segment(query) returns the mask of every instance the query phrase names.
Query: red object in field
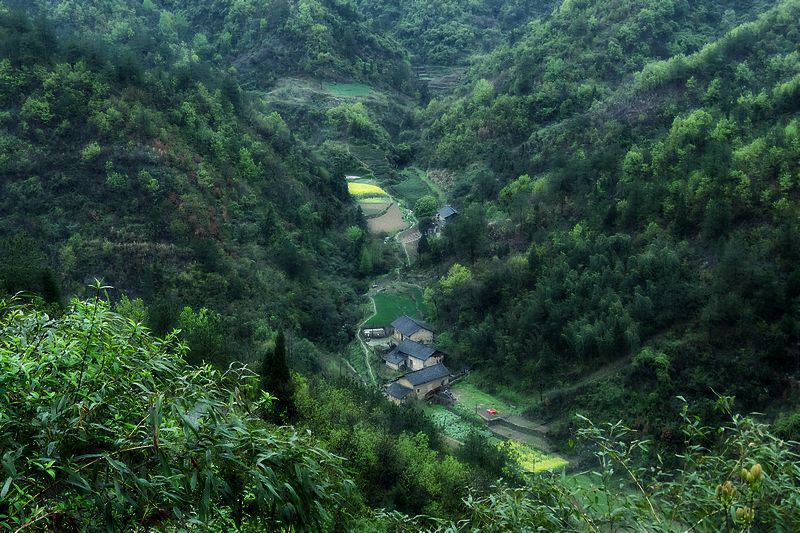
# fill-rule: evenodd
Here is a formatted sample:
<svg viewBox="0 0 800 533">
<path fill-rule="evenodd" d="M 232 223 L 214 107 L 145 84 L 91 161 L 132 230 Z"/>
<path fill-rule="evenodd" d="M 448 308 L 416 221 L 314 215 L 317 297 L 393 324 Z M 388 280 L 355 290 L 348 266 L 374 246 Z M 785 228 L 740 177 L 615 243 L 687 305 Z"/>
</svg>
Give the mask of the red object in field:
<svg viewBox="0 0 800 533">
<path fill-rule="evenodd" d="M 494 408 L 489 408 L 486 410 L 488 414 L 494 415 L 497 414 L 497 410 Z"/>
</svg>

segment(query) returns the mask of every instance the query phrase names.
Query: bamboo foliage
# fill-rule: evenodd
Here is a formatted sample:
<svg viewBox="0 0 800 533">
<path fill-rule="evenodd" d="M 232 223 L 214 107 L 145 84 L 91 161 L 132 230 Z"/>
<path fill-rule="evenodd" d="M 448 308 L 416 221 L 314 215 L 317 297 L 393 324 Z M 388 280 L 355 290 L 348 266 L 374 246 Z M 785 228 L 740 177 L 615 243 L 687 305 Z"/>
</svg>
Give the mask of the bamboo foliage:
<svg viewBox="0 0 800 533">
<path fill-rule="evenodd" d="M 153 338 L 146 329 L 111 312 L 104 301 L 74 302 L 65 316 L 54 319 L 15 299 L 0 301 L 0 448 L 2 455 L 0 490 L 0 527 L 13 530 L 73 528 L 125 530 L 171 527 L 185 528 L 326 530 L 347 509 L 351 483 L 344 479 L 339 458 L 315 446 L 309 436 L 265 424 L 252 414 L 258 411 L 255 375 L 244 366 L 233 366 L 223 373 L 208 366 L 190 367 L 183 360 L 186 349 L 173 333 L 162 339 Z"/>
</svg>

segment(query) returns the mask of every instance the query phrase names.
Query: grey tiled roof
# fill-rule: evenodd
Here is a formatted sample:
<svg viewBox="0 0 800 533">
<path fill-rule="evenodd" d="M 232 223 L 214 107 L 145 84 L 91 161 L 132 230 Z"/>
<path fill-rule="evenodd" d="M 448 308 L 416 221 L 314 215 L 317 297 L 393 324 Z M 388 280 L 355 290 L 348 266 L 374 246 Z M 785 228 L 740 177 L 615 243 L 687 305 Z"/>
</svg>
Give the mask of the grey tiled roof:
<svg viewBox="0 0 800 533">
<path fill-rule="evenodd" d="M 409 340 L 405 340 L 398 345 L 392 352 L 407 355 L 423 361 L 425 361 L 436 353 L 435 349 L 414 341 Z"/>
<path fill-rule="evenodd" d="M 433 331 L 432 327 L 423 322 L 404 315 L 396 320 L 391 324 L 394 329 L 405 336 L 410 336 L 422 329 Z"/>
<path fill-rule="evenodd" d="M 400 379 L 406 379 L 414 386 L 420 385 L 444 378 L 450 375 L 450 372 L 444 364 L 441 363 L 407 374 Z"/>
<path fill-rule="evenodd" d="M 406 398 L 413 390 L 405 387 L 397 382 L 393 382 L 386 388 L 386 392 L 388 395 L 401 400 Z"/>
<path fill-rule="evenodd" d="M 451 216 L 458 214 L 458 212 L 456 209 L 449 205 L 445 205 L 444 207 L 440 209 L 437 213 L 441 218 L 445 219 Z"/>
<path fill-rule="evenodd" d="M 388 353 L 383 356 L 383 360 L 388 363 L 394 364 L 398 365 L 403 363 L 405 360 L 404 356 L 397 352 L 397 348 Z"/>
</svg>

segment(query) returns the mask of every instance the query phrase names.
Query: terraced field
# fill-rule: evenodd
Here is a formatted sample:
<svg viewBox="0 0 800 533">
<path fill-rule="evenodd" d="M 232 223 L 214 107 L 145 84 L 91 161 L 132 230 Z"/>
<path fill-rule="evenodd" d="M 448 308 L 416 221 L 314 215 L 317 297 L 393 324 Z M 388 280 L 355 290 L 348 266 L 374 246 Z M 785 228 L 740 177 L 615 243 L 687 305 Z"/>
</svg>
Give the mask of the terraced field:
<svg viewBox="0 0 800 533">
<path fill-rule="evenodd" d="M 359 198 L 364 197 L 381 197 L 390 198 L 387 192 L 379 186 L 374 184 L 354 181 L 348 181 L 348 191 L 350 194 Z"/>
<path fill-rule="evenodd" d="M 442 193 L 435 184 L 428 179 L 424 170 L 413 167 L 404 170 L 400 173 L 401 181 L 391 186 L 390 189 L 393 195 L 404 200 L 409 208 L 412 208 L 418 199 L 426 195 L 432 195 L 444 203 L 444 197 Z"/>
<path fill-rule="evenodd" d="M 356 158 L 366 171 L 367 176 L 375 179 L 380 178 L 384 178 L 392 174 L 394 170 L 392 166 L 386 158 L 386 154 L 382 151 L 372 146 L 356 144 L 350 144 L 350 153 Z"/>
<path fill-rule="evenodd" d="M 483 411 L 489 408 L 496 409 L 499 416 L 518 415 L 522 413 L 523 409 L 521 405 L 512 404 L 496 396 L 482 390 L 472 383 L 467 380 L 455 384 L 451 387 L 451 391 L 461 404 L 469 408 Z"/>
<path fill-rule="evenodd" d="M 391 202 L 382 201 L 378 202 L 358 202 L 364 215 L 368 219 L 375 217 L 380 216 L 386 213 L 392 204 Z"/>
<path fill-rule="evenodd" d="M 359 83 L 324 83 L 323 87 L 326 92 L 336 97 L 357 98 L 367 97 L 373 94 L 372 87 Z"/>
<path fill-rule="evenodd" d="M 367 224 L 371 233 L 375 234 L 388 233 L 393 233 L 405 229 L 408 225 L 404 219 L 403 213 L 397 204 L 393 203 L 383 215 L 368 219 Z"/>
</svg>

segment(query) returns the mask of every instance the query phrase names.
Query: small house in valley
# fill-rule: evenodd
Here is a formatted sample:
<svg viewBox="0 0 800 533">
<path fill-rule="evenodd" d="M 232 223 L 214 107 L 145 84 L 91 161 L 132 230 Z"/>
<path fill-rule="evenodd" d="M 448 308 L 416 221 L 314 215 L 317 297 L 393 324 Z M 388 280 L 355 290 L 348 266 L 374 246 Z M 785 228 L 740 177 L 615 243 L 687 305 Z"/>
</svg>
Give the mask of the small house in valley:
<svg viewBox="0 0 800 533">
<path fill-rule="evenodd" d="M 423 400 L 448 385 L 450 380 L 450 371 L 442 362 L 407 374 L 387 386 L 386 393 L 389 399 L 398 405 L 404 403 L 409 399 Z"/>
<path fill-rule="evenodd" d="M 436 219 L 436 223 L 439 228 L 444 228 L 447 224 L 449 222 L 459 215 L 458 211 L 450 205 L 445 205 L 444 207 L 438 210 L 435 219 Z"/>
<path fill-rule="evenodd" d="M 404 366 L 412 370 L 419 370 L 423 368 L 436 365 L 443 362 L 444 354 L 433 348 L 417 342 L 409 340 L 404 340 L 382 358 L 390 368 L 397 370 Z"/>
<path fill-rule="evenodd" d="M 410 340 L 419 343 L 427 344 L 433 342 L 434 334 L 432 327 L 425 323 L 407 316 L 402 316 L 390 324 L 394 330 L 393 338 L 399 344 L 406 340 Z"/>
</svg>

